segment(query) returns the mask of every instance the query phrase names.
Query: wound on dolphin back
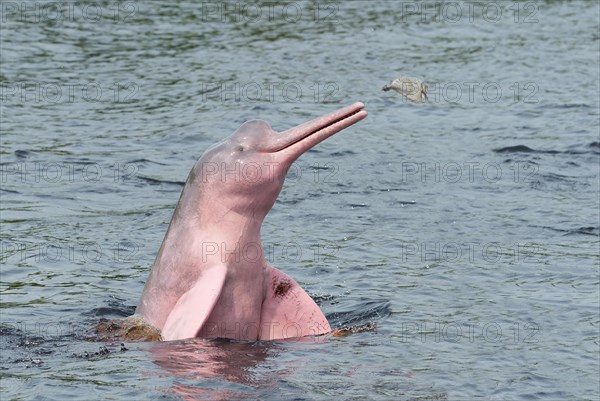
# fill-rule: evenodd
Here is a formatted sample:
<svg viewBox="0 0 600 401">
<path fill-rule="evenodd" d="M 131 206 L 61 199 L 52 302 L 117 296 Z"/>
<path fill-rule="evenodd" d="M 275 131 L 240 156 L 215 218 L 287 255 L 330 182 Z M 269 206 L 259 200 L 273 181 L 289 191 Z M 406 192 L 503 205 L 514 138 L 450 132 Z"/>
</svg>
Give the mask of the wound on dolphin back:
<svg viewBox="0 0 600 401">
<path fill-rule="evenodd" d="M 275 297 L 284 297 L 292 287 L 292 283 L 290 281 L 284 280 L 278 281 L 278 280 L 274 278 L 273 283 L 273 290 Z"/>
</svg>

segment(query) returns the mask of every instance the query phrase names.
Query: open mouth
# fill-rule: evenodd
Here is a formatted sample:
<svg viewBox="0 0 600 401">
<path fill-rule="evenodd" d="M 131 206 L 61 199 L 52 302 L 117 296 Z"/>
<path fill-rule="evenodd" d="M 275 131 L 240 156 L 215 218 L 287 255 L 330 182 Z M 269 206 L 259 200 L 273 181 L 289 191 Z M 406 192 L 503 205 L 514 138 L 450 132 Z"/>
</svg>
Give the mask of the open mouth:
<svg viewBox="0 0 600 401">
<path fill-rule="evenodd" d="M 297 151 L 301 154 L 323 140 L 352 125 L 365 118 L 368 114 L 364 109 L 364 104 L 358 102 L 351 105 L 282 132 L 280 136 L 279 146 L 275 147 L 271 152 L 276 152 L 293 149 Z"/>
</svg>

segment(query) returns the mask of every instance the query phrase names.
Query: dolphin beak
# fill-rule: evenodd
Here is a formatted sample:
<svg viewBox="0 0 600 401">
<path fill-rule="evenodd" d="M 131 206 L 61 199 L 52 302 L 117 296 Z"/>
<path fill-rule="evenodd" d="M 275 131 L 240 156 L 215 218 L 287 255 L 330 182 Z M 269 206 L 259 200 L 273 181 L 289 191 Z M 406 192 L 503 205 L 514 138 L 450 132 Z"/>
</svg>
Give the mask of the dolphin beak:
<svg viewBox="0 0 600 401">
<path fill-rule="evenodd" d="M 275 146 L 269 151 L 281 153 L 292 162 L 305 152 L 327 138 L 367 117 L 368 114 L 363 103 L 358 102 L 310 121 L 289 129 L 278 134 L 278 139 Z"/>
</svg>

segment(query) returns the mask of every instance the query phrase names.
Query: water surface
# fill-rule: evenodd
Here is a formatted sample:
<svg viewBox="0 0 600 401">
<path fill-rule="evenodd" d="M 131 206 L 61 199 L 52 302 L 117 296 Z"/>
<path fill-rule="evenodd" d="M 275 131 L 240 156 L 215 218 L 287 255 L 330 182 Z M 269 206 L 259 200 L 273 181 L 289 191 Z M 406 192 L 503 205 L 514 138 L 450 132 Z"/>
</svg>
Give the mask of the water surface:
<svg viewBox="0 0 600 401">
<path fill-rule="evenodd" d="M 44 3 L 2 3 L 1 126 L 1 337 L 0 374 L 3 399 L 213 399 L 534 400 L 599 399 L 599 293 L 599 5 L 594 1 L 495 2 L 486 7 L 465 1 L 442 7 L 437 2 L 355 1 L 332 3 L 293 2 L 280 7 L 261 3 L 173 3 L 156 1 L 73 5 L 69 12 Z M 188 172 L 202 152 L 250 118 L 263 118 L 279 131 L 355 101 L 364 101 L 370 114 L 366 120 L 317 146 L 297 161 L 276 204 L 263 225 L 263 241 L 271 263 L 294 277 L 317 301 L 335 326 L 374 322 L 378 329 L 339 338 L 321 338 L 303 342 L 246 343 L 196 340 L 177 343 L 101 344 L 85 340 L 86 331 L 97 319 L 127 316 L 135 307 Z M 429 84 L 429 104 L 410 104 L 394 93 L 381 91 L 382 85 L 401 75 L 420 77 Z"/>
</svg>

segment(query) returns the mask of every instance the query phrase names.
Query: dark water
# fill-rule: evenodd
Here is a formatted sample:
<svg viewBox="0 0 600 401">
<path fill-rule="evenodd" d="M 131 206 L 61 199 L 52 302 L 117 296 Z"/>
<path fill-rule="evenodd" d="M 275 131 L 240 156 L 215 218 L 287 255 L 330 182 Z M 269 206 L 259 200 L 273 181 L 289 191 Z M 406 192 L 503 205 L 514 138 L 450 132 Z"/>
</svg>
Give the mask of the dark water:
<svg viewBox="0 0 600 401">
<path fill-rule="evenodd" d="M 1 343 L 0 370 L 2 399 L 121 399 L 468 400 L 598 400 L 599 389 L 599 92 L 599 4 L 594 1 L 465 2 L 449 3 L 400 1 L 259 3 L 126 2 L 58 3 L 2 1 L 1 6 L 1 302 Z M 335 326 L 375 323 L 378 330 L 337 338 L 319 338 L 304 342 L 244 343 L 201 340 L 171 343 L 108 344 L 85 341 L 86 328 L 99 319 L 128 315 L 137 302 L 189 169 L 207 146 L 229 134 L 248 118 L 264 118 L 279 131 L 355 101 L 364 101 L 370 114 L 366 120 L 323 143 L 297 161 L 262 231 L 270 261 L 300 282 L 318 301 Z M 380 87 L 400 75 L 422 77 L 429 85 L 429 104 L 413 105 Z"/>
</svg>

